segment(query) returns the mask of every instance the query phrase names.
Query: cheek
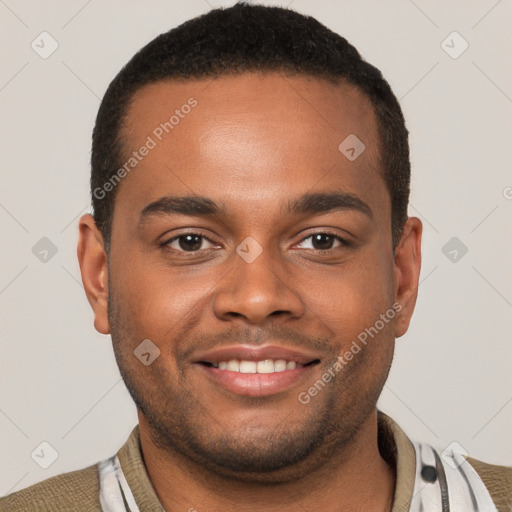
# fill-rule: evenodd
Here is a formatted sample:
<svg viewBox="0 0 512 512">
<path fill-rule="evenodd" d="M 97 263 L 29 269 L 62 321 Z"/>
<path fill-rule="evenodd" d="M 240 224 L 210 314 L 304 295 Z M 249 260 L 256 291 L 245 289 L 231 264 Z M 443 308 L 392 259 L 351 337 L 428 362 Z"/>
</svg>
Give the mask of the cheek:
<svg viewBox="0 0 512 512">
<path fill-rule="evenodd" d="M 124 319 L 138 335 L 149 338 L 159 345 L 167 342 L 186 327 L 190 328 L 200 314 L 204 314 L 204 310 L 207 306 L 205 302 L 215 282 L 204 273 L 200 276 L 192 276 L 189 271 L 180 273 L 177 269 L 172 270 L 161 264 L 152 266 L 138 258 L 128 259 L 114 266 L 117 274 L 112 276 L 117 300 L 121 302 L 120 310 Z"/>
<path fill-rule="evenodd" d="M 353 259 L 335 269 L 331 267 L 320 268 L 315 272 L 306 273 L 300 278 L 301 295 L 311 314 L 318 316 L 336 336 L 345 339 L 356 336 L 366 328 L 374 324 L 393 304 L 393 280 L 392 267 L 382 251 L 378 251 L 374 254 L 368 250 L 367 254 Z M 316 289 L 315 293 L 311 292 Z"/>
</svg>

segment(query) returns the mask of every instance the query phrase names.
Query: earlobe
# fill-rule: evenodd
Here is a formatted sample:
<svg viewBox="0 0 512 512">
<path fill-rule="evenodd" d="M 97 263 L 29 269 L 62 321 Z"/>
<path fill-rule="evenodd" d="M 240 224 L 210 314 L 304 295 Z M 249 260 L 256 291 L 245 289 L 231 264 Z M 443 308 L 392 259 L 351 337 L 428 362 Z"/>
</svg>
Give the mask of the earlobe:
<svg viewBox="0 0 512 512">
<path fill-rule="evenodd" d="M 394 261 L 395 299 L 401 306 L 401 310 L 397 316 L 396 325 L 396 337 L 403 336 L 408 329 L 415 306 L 417 297 L 419 278 L 421 267 L 421 247 L 422 225 L 421 220 L 415 217 L 409 217 L 404 227 L 401 238 L 396 248 Z"/>
<path fill-rule="evenodd" d="M 108 319 L 108 277 L 107 256 L 104 247 L 103 238 L 91 214 L 86 214 L 81 217 L 79 223 L 79 239 L 77 249 L 77 254 L 81 272 L 82 280 L 87 298 L 94 312 L 94 325 L 97 331 L 103 334 L 110 334 L 110 329 Z"/>
</svg>

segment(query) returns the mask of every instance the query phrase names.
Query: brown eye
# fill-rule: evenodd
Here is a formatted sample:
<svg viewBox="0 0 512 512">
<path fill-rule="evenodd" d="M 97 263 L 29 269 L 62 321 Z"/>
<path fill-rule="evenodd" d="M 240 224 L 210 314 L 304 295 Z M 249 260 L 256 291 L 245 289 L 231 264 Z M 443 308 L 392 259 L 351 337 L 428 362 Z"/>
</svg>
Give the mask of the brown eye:
<svg viewBox="0 0 512 512">
<path fill-rule="evenodd" d="M 315 233 L 304 238 L 301 242 L 302 248 L 307 248 L 322 251 L 327 251 L 334 248 L 341 246 L 348 246 L 349 244 L 342 238 L 337 235 L 331 233 L 319 232 L 320 233 Z M 310 239 L 310 247 L 305 247 L 304 244 Z M 338 244 L 337 246 L 333 245 L 337 242 Z"/>
<path fill-rule="evenodd" d="M 331 249 L 335 240 L 333 236 L 326 234 L 322 233 L 320 234 L 316 234 L 312 236 L 312 244 L 315 249 L 322 250 L 326 250 Z"/>
<path fill-rule="evenodd" d="M 207 247 L 203 247 L 206 242 L 213 246 L 213 243 L 208 240 L 205 236 L 199 234 L 191 233 L 187 233 L 174 237 L 168 241 L 163 244 L 165 247 L 169 247 L 177 251 L 182 252 L 196 252 L 202 249 L 209 248 Z"/>
<path fill-rule="evenodd" d="M 185 235 L 179 237 L 179 244 L 180 248 L 186 251 L 191 251 L 200 250 L 202 243 L 202 237 L 198 235 Z"/>
</svg>

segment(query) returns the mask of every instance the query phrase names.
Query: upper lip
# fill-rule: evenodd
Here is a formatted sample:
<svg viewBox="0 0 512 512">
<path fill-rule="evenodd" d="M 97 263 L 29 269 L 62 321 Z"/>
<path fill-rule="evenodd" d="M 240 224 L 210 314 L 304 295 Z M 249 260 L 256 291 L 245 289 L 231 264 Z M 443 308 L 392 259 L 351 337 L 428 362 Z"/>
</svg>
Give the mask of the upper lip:
<svg viewBox="0 0 512 512">
<path fill-rule="evenodd" d="M 277 360 L 282 359 L 289 361 L 294 361 L 300 364 L 306 364 L 316 360 L 320 360 L 318 354 L 307 351 L 306 350 L 269 344 L 264 346 L 236 345 L 213 349 L 198 355 L 195 360 L 196 363 L 205 362 L 216 364 L 222 361 L 227 361 L 235 359 L 239 360 L 258 361 L 269 359 Z"/>
</svg>

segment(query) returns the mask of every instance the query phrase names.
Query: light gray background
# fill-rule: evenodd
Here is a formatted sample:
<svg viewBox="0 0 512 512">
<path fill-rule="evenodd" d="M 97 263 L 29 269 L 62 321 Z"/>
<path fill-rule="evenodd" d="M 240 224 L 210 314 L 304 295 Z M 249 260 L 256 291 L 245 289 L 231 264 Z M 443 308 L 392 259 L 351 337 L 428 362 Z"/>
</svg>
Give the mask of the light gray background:
<svg viewBox="0 0 512 512">
<path fill-rule="evenodd" d="M 512 465 L 512 374 L 512 235 L 512 75 L 511 0 L 436 1 L 416 0 L 370 1 L 294 0 L 289 7 L 313 15 L 353 43 L 370 62 L 381 68 L 401 101 L 411 135 L 413 177 L 410 213 L 424 220 L 423 265 L 418 304 L 409 333 L 398 341 L 394 366 L 379 406 L 395 418 L 412 438 L 427 441 L 442 449 L 455 440 L 473 456 L 489 462 Z M 77 217 L 90 209 L 88 182 L 91 133 L 99 102 L 109 82 L 132 54 L 155 36 L 212 7 L 232 5 L 233 1 L 207 0 L 141 1 L 101 0 L 44 1 L 0 0 L 0 27 L 2 55 L 0 82 L 1 127 L 0 270 L 1 357 L 0 362 L 0 495 L 12 492 L 58 473 L 84 467 L 116 452 L 136 422 L 135 408 L 123 385 L 112 353 L 110 337 L 97 334 L 82 286 L 76 257 Z M 47 469 L 40 468 L 30 455 L 43 440 L 53 445 L 60 457 Z M 60 47 L 47 59 L 42 59 L 30 46 L 43 30 L 49 32 Z M 469 43 L 469 48 L 455 60 L 440 45 L 455 30 Z M 453 263 L 441 250 L 454 235 L 468 247 L 468 253 Z M 31 250 L 42 237 L 48 237 L 59 251 L 44 264 Z M 452 52 L 461 48 L 459 40 L 447 39 Z"/>
</svg>

